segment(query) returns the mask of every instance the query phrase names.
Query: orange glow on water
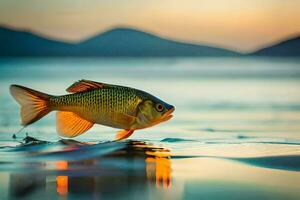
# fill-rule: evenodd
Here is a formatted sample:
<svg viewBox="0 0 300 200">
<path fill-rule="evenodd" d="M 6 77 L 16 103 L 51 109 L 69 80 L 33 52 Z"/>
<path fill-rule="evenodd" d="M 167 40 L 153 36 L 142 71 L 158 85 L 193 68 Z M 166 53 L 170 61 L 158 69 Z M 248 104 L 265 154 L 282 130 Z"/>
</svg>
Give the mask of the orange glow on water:
<svg viewBox="0 0 300 200">
<path fill-rule="evenodd" d="M 68 192 L 68 176 L 58 176 L 56 177 L 57 185 L 57 192 L 61 195 L 66 195 Z"/>
<path fill-rule="evenodd" d="M 68 176 L 58 176 L 56 177 L 57 187 L 57 193 L 61 195 L 66 195 L 68 192 Z M 60 170 L 67 170 L 68 168 L 68 162 L 66 161 L 58 161 L 56 164 L 57 169 Z"/>
<path fill-rule="evenodd" d="M 171 187 L 172 176 L 171 175 L 171 162 L 169 158 L 167 157 L 148 157 L 145 159 L 146 165 L 146 173 L 148 181 L 150 182 L 154 179 L 152 178 L 155 177 L 155 182 L 157 187 L 163 186 L 163 189 L 166 189 Z"/>
</svg>

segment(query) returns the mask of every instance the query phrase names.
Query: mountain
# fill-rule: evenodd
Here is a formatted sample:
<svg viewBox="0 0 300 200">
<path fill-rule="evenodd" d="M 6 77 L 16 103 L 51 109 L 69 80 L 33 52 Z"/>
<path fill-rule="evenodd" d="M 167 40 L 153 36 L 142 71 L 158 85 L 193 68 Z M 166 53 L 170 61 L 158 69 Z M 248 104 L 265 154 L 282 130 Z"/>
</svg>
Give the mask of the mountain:
<svg viewBox="0 0 300 200">
<path fill-rule="evenodd" d="M 86 40 L 76 44 L 72 44 L 45 38 L 26 31 L 17 31 L 6 28 L 0 28 L 0 56 L 89 56 L 112 57 L 161 57 L 184 56 L 236 56 L 240 55 L 239 53 L 225 49 L 181 42 L 165 39 L 152 34 L 129 28 L 117 28 L 109 30 Z"/>
<path fill-rule="evenodd" d="M 263 56 L 290 57 L 300 57 L 300 36 L 298 36 L 278 43 L 274 45 L 267 47 L 266 47 L 255 52 L 251 53 L 251 55 L 259 56 Z"/>
<path fill-rule="evenodd" d="M 16 31 L 5 28 L 0 28 L 0 56 L 37 56 L 60 55 L 68 55 L 73 48 L 73 45 L 48 39 L 43 38 L 29 32 L 21 31 Z"/>
<path fill-rule="evenodd" d="M 80 53 L 91 55 L 116 56 L 230 56 L 237 55 L 238 53 L 223 49 L 206 46 L 185 43 L 161 38 L 155 35 L 132 29 L 124 28 L 119 28 L 110 30 L 90 39 L 83 42 L 78 45 L 83 52 Z"/>
</svg>

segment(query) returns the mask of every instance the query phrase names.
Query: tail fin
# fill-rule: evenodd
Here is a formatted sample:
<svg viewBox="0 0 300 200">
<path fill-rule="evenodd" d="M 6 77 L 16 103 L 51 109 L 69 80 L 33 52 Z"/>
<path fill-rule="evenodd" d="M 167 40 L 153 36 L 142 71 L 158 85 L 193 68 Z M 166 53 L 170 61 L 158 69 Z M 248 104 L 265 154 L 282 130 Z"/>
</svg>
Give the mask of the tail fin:
<svg viewBox="0 0 300 200">
<path fill-rule="evenodd" d="M 25 126 L 33 123 L 37 121 L 47 114 L 52 110 L 49 106 L 49 100 L 51 96 L 52 95 L 50 95 L 33 90 L 19 85 L 11 85 L 10 88 L 10 93 L 21 106 L 21 110 L 20 114 L 21 118 L 21 124 Z"/>
</svg>

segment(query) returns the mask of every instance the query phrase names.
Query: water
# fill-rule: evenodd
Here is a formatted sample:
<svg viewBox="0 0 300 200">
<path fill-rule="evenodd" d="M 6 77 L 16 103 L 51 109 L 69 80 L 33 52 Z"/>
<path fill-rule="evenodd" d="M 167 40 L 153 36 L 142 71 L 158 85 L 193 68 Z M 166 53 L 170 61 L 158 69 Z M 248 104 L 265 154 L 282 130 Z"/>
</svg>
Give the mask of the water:
<svg viewBox="0 0 300 200">
<path fill-rule="evenodd" d="M 0 61 L 0 199 L 19 198 L 29 199 L 42 197 L 48 199 L 116 198 L 129 199 L 238 199 L 300 199 L 300 191 L 300 59 L 295 59 L 250 58 L 185 58 L 131 59 L 63 58 L 15 59 L 3 57 Z M 54 112 L 36 123 L 28 127 L 18 135 L 17 139 L 12 139 L 12 134 L 20 129 L 18 105 L 9 94 L 8 88 L 11 83 L 24 85 L 51 94 L 66 94 L 65 89 L 75 81 L 81 79 L 88 79 L 110 83 L 130 86 L 144 90 L 157 96 L 176 107 L 174 118 L 167 122 L 148 129 L 136 131 L 128 140 L 121 142 L 113 142 L 117 129 L 96 125 L 88 132 L 72 140 L 60 139 L 56 133 Z M 26 132 L 30 137 L 25 137 Z"/>
</svg>

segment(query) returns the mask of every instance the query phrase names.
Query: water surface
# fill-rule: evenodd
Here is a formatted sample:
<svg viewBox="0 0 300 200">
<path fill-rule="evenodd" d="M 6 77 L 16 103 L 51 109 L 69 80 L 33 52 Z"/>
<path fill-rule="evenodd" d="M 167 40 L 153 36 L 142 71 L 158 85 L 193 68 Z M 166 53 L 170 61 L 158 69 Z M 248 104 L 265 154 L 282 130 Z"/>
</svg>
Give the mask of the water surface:
<svg viewBox="0 0 300 200">
<path fill-rule="evenodd" d="M 31 199 L 41 197 L 51 199 L 113 198 L 132 199 L 238 199 L 277 199 L 300 199 L 300 95 L 299 91 L 300 81 L 300 59 L 241 58 L 187 58 L 133 59 L 57 58 L 21 59 L 1 58 L 0 66 L 0 199 L 17 198 Z M 56 134 L 55 123 L 55 112 L 23 130 L 14 140 L 11 135 L 20 129 L 18 105 L 8 93 L 9 84 L 21 84 L 48 93 L 58 95 L 66 93 L 65 89 L 75 81 L 81 79 L 88 79 L 103 82 L 131 86 L 151 93 L 174 105 L 176 109 L 173 120 L 148 129 L 137 131 L 128 140 L 120 142 L 112 142 L 117 129 L 96 125 L 89 132 L 71 140 L 62 139 Z"/>
</svg>

